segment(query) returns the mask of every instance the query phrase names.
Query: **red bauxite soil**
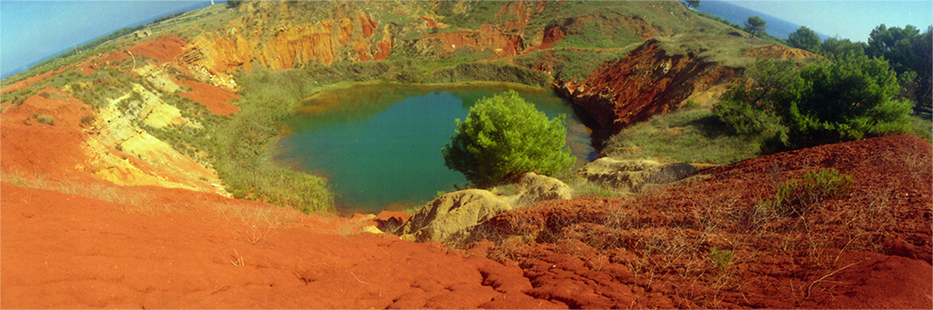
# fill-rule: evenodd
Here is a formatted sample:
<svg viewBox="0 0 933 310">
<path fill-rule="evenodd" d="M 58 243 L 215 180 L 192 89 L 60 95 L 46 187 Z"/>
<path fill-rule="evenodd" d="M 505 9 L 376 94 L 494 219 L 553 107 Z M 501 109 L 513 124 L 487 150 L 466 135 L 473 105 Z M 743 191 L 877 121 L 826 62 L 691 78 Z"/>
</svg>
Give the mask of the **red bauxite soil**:
<svg viewBox="0 0 933 310">
<path fill-rule="evenodd" d="M 190 88 L 190 91 L 181 93 L 178 95 L 189 98 L 196 102 L 203 104 L 212 113 L 222 115 L 234 114 L 238 111 L 238 107 L 229 103 L 234 99 L 237 98 L 237 94 L 230 90 L 215 86 L 199 82 L 183 79 L 177 82 Z"/>
<path fill-rule="evenodd" d="M 175 37 L 167 36 L 158 39 L 144 42 L 128 48 L 126 49 L 138 55 L 143 55 L 157 60 L 160 64 L 163 63 L 172 61 L 182 54 L 185 45 L 187 44 L 185 40 Z"/>
<path fill-rule="evenodd" d="M 333 232 L 356 230 L 355 223 L 344 219 L 310 217 L 278 208 L 183 190 L 140 188 L 130 194 L 147 196 L 146 205 L 157 206 L 153 210 L 2 183 L 0 190 L 3 194 L 2 221 L 2 292 L 0 304 L 3 308 L 428 308 L 492 307 L 549 308 L 560 305 L 544 300 L 537 300 L 522 293 L 532 287 L 519 268 L 504 266 L 482 257 L 465 257 L 447 252 L 441 246 L 400 241 L 396 236 L 368 234 L 345 236 Z M 240 220 L 236 214 L 255 215 L 260 209 L 274 214 L 258 221 Z M 278 226 L 268 227 L 268 217 L 280 222 Z"/>
</svg>

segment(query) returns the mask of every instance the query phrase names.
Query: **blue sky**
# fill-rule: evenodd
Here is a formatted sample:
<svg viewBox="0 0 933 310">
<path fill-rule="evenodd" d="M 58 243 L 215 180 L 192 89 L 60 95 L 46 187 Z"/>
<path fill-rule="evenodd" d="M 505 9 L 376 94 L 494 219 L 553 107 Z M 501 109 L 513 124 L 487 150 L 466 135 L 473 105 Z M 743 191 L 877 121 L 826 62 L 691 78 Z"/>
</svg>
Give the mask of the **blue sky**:
<svg viewBox="0 0 933 310">
<path fill-rule="evenodd" d="M 210 0 L 190 1 L 13 1 L 1 0 L 0 5 L 0 74 L 4 77 L 39 61 L 55 55 L 65 50 L 100 37 L 122 28 L 145 24 L 160 16 L 171 14 L 198 4 L 208 4 Z M 835 35 L 855 41 L 867 42 L 870 31 L 879 24 L 902 27 L 911 24 L 923 31 L 933 23 L 933 0 L 869 1 L 850 0 L 822 1 L 765 1 L 729 0 L 728 2 L 809 27 L 814 30 L 831 36 Z"/>
<path fill-rule="evenodd" d="M 210 4 L 210 0 L 192 1 L 14 1 L 0 0 L 0 73 L 4 77 L 27 66 L 60 53 L 74 46 L 83 44 L 126 27 L 133 27 L 151 22 L 155 18 L 179 12 L 186 8 L 191 8 L 198 4 Z"/>
<path fill-rule="evenodd" d="M 728 0 L 727 2 L 774 16 L 790 22 L 805 26 L 815 31 L 829 35 L 856 41 L 867 42 L 871 30 L 883 23 L 888 27 L 898 27 L 902 28 L 908 25 L 913 25 L 923 32 L 933 23 L 933 0 L 883 1 L 850 0 L 844 1 L 839 0 L 831 1 L 800 1 Z"/>
</svg>

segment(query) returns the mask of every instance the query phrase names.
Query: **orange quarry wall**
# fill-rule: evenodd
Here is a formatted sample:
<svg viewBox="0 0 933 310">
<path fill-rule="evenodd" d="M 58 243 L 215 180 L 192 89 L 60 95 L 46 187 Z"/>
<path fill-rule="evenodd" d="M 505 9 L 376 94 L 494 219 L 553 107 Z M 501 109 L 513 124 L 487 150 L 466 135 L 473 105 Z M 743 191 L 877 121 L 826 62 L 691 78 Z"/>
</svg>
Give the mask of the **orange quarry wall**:
<svg viewBox="0 0 933 310">
<path fill-rule="evenodd" d="M 737 69 L 699 60 L 693 54 L 681 55 L 669 55 L 660 48 L 658 41 L 651 39 L 625 57 L 617 61 L 607 63 L 581 82 L 555 82 L 560 90 L 586 110 L 602 129 L 614 134 L 634 123 L 646 120 L 654 115 L 666 113 L 674 109 L 684 100 L 695 93 L 707 90 L 712 86 L 725 82 L 736 74 Z"/>
</svg>

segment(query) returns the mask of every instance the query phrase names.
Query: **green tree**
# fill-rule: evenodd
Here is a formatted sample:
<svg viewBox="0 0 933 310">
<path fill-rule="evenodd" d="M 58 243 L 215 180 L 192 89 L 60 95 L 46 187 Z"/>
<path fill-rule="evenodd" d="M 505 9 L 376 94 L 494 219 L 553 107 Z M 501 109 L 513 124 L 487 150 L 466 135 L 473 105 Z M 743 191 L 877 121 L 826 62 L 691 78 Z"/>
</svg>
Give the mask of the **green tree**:
<svg viewBox="0 0 933 310">
<path fill-rule="evenodd" d="M 688 8 L 698 8 L 700 5 L 700 0 L 686 0 Z"/>
<path fill-rule="evenodd" d="M 563 124 L 565 114 L 550 120 L 532 104 L 524 100 L 513 90 L 490 97 L 481 99 L 471 108 L 466 120 L 462 122 L 458 119 L 456 133 L 442 150 L 445 164 L 448 168 L 462 172 L 468 180 L 475 185 L 483 187 L 493 185 L 510 176 L 531 171 L 548 175 L 552 175 L 569 169 L 575 160 L 566 146 L 566 130 Z"/>
<path fill-rule="evenodd" d="M 918 78 L 914 98 L 915 104 L 914 109 L 914 113 L 926 119 L 933 119 L 933 82 L 930 81 L 933 79 L 933 26 L 929 26 L 917 41 L 912 44 L 914 54 L 922 56 L 919 61 L 915 63 L 913 68 L 916 73 Z"/>
<path fill-rule="evenodd" d="M 802 49 L 816 53 L 818 52 L 820 47 L 821 41 L 819 37 L 816 33 L 805 26 L 802 26 L 788 36 L 788 42 L 792 47 Z"/>
<path fill-rule="evenodd" d="M 751 16 L 745 23 L 745 31 L 757 36 L 762 36 L 766 35 L 765 28 L 766 30 L 766 22 L 758 16 Z"/>
<path fill-rule="evenodd" d="M 869 36 L 867 54 L 873 57 L 886 59 L 896 74 L 904 90 L 900 97 L 906 98 L 915 102 L 914 113 L 929 118 L 932 103 L 929 94 L 933 52 L 931 48 L 933 41 L 930 36 L 930 28 L 922 35 L 915 26 L 908 25 L 903 28 L 895 27 L 888 28 L 883 23 L 871 31 Z"/>
<path fill-rule="evenodd" d="M 797 71 L 797 64 L 791 60 L 775 60 L 768 58 L 762 58 L 746 70 L 741 81 L 737 83 L 724 93 L 719 103 L 714 106 L 712 112 L 731 129 L 734 133 L 742 135 L 754 135 L 758 134 L 771 135 L 780 130 L 779 120 L 774 111 L 777 105 L 792 99 L 791 87 L 796 77 Z"/>
<path fill-rule="evenodd" d="M 792 99 L 776 106 L 776 110 L 788 132 L 787 146 L 793 149 L 838 142 L 856 140 L 868 137 L 904 133 L 909 129 L 910 102 L 905 100 L 895 100 L 895 95 L 901 90 L 893 73 L 885 60 L 879 59 L 871 59 L 865 55 L 846 54 L 831 61 L 818 61 L 804 66 L 800 71 L 791 88 L 794 95 Z"/>
<path fill-rule="evenodd" d="M 820 54 L 825 57 L 840 56 L 847 54 L 864 55 L 868 45 L 863 42 L 853 42 L 848 39 L 842 39 L 836 36 L 825 39 L 823 42 L 820 49 Z"/>
</svg>

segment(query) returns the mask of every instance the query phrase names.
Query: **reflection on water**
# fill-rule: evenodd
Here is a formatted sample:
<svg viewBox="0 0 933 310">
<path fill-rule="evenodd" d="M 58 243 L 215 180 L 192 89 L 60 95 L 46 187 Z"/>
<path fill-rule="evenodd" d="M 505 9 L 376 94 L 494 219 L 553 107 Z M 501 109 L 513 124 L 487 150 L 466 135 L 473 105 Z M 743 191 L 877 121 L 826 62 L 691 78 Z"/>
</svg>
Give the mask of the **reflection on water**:
<svg viewBox="0 0 933 310">
<path fill-rule="evenodd" d="M 440 150 L 455 132 L 455 119 L 465 119 L 469 109 L 478 100 L 508 90 L 506 86 L 429 86 L 384 83 L 357 85 L 347 88 L 328 90 L 307 99 L 299 114 L 288 121 L 290 132 L 278 142 L 275 160 L 281 163 L 288 163 L 295 169 L 312 172 L 328 178 L 336 195 L 337 209 L 344 211 L 377 212 L 388 205 L 400 206 L 420 204 L 432 199 L 438 191 L 453 191 L 455 184 L 465 185 L 466 181 L 460 172 L 449 170 L 444 164 Z M 515 90 L 551 118 L 567 113 L 568 144 L 580 164 L 595 156 L 590 140 L 589 131 L 574 114 L 569 102 L 548 89 L 519 88 Z"/>
</svg>

